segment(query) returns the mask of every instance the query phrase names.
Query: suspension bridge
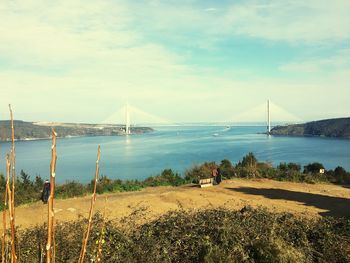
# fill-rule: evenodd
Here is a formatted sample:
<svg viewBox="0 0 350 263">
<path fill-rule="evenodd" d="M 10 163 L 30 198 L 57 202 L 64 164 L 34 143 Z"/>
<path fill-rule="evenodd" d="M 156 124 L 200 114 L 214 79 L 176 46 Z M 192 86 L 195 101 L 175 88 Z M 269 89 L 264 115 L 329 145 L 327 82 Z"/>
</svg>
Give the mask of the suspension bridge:
<svg viewBox="0 0 350 263">
<path fill-rule="evenodd" d="M 302 121 L 301 119 L 292 113 L 274 103 L 269 100 L 248 110 L 234 115 L 226 120 L 217 121 L 217 123 L 226 123 L 224 124 L 232 123 L 236 124 L 241 123 L 262 123 L 266 123 L 266 132 L 269 134 L 273 125 L 279 123 L 298 123 Z M 127 103 L 117 111 L 101 122 L 104 124 L 119 124 L 124 125 L 125 134 L 129 135 L 131 132 L 130 126 L 136 126 L 146 125 L 153 126 L 171 126 L 180 125 L 180 124 L 165 118 L 145 111 Z"/>
<path fill-rule="evenodd" d="M 125 134 L 127 135 L 131 134 L 130 126 L 150 125 L 161 126 L 174 125 L 175 123 L 167 119 L 161 117 L 142 110 L 127 103 L 124 106 L 102 121 L 102 124 L 124 124 L 125 128 Z"/>
</svg>

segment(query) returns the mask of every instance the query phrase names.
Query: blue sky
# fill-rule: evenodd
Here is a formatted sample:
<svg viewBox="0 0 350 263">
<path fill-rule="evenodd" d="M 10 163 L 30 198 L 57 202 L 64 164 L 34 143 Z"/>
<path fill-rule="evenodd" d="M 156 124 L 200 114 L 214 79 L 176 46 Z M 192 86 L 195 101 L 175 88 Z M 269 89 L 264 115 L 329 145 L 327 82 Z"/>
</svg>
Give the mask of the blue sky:
<svg viewBox="0 0 350 263">
<path fill-rule="evenodd" d="M 7 103 L 12 103 L 16 119 L 42 121 L 100 122 L 122 107 L 127 102 L 147 112 L 175 122 L 211 121 L 243 121 L 259 121 L 262 117 L 258 114 L 248 116 L 248 112 L 265 102 L 267 98 L 301 120 L 310 120 L 346 116 L 350 116 L 350 17 L 348 13 L 350 2 L 346 0 L 224 1 L 97 1 L 81 0 L 45 1 L 41 0 L 5 1 L 0 2 L 0 80 L 1 84 L 0 109 L 0 120 L 8 117 Z M 280 113 L 276 118 L 288 118 Z"/>
</svg>

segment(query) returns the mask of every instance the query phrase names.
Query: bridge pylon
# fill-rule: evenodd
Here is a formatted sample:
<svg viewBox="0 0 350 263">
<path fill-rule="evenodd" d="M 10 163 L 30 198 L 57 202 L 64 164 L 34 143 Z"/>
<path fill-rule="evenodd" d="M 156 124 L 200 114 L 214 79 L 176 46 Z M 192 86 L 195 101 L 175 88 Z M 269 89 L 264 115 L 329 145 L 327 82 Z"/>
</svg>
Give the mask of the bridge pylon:
<svg viewBox="0 0 350 263">
<path fill-rule="evenodd" d="M 127 102 L 125 110 L 125 134 L 127 135 L 131 134 L 130 125 L 130 114 L 129 105 Z"/>
</svg>

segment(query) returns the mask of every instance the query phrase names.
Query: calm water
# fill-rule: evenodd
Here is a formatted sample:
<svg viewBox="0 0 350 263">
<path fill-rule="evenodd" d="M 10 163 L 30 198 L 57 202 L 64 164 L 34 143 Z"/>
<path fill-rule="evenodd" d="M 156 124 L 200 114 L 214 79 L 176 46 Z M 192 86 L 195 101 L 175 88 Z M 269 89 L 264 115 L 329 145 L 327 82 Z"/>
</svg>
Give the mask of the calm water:
<svg viewBox="0 0 350 263">
<path fill-rule="evenodd" d="M 59 183 L 68 180 L 75 180 L 83 182 L 89 182 L 94 174 L 97 146 L 101 144 L 101 174 L 114 178 L 127 179 L 141 179 L 159 173 L 166 168 L 170 168 L 181 173 L 195 164 L 213 160 L 218 162 L 225 158 L 237 163 L 247 152 L 253 152 L 260 161 L 270 161 L 275 165 L 281 162 L 296 162 L 302 165 L 316 161 L 323 163 L 327 169 L 333 169 L 339 165 L 350 171 L 350 140 L 318 138 L 288 137 L 269 137 L 257 132 L 263 132 L 266 127 L 234 127 L 230 128 L 215 126 L 208 126 L 186 127 L 181 126 L 177 127 L 157 127 L 155 132 L 147 134 L 126 137 L 120 136 L 71 138 L 67 139 L 57 139 L 57 152 L 58 156 L 56 178 Z M 16 143 L 17 159 L 17 171 L 23 170 L 30 174 L 33 179 L 38 173 L 44 178 L 49 178 L 49 166 L 51 155 L 51 141 L 46 139 L 41 141 L 25 141 Z M 4 152 L 11 147 L 9 143 L 1 143 L 0 148 L 1 155 L 0 172 L 5 173 Z"/>
</svg>

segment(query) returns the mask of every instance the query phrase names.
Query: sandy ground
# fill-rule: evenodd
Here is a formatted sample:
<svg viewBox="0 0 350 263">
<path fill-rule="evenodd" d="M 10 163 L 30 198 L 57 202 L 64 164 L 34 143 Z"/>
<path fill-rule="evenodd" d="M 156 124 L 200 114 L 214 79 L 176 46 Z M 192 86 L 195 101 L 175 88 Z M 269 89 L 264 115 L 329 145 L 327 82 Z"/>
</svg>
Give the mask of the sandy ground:
<svg viewBox="0 0 350 263">
<path fill-rule="evenodd" d="M 96 202 L 96 210 L 103 212 L 105 207 L 106 214 L 109 219 L 120 220 L 136 210 L 141 210 L 145 212 L 147 221 L 157 217 L 170 210 L 181 209 L 194 209 L 216 207 L 221 206 L 230 209 L 239 209 L 246 205 L 250 205 L 254 207 L 262 206 L 277 212 L 285 211 L 308 217 L 314 217 L 326 215 L 350 217 L 350 189 L 345 187 L 325 184 L 317 184 L 313 185 L 300 183 L 280 182 L 265 179 L 253 180 L 236 179 L 225 181 L 220 185 L 206 188 L 199 188 L 195 186 L 169 187 L 162 187 L 148 188 L 138 192 L 119 193 L 99 195 Z M 55 210 L 57 221 L 74 220 L 81 216 L 87 217 L 92 196 L 62 200 L 55 200 Z M 39 202 L 33 204 L 21 206 L 16 209 L 16 224 L 22 228 L 44 223 L 47 219 L 47 206 Z M 0 222 L 2 223 L 2 216 Z"/>
</svg>

